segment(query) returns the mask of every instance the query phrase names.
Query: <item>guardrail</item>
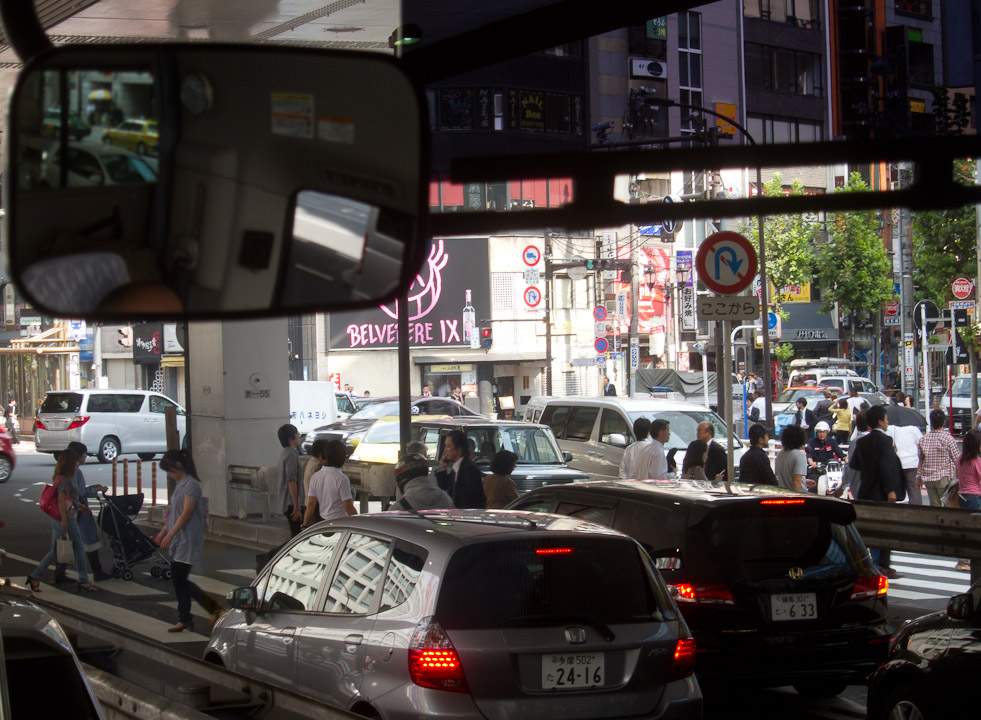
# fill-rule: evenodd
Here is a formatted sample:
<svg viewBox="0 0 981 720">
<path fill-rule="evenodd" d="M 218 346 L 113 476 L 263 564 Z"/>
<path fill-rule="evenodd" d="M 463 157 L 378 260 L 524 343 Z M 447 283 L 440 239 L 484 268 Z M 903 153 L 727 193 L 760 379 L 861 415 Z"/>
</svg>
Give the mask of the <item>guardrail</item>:
<svg viewBox="0 0 981 720">
<path fill-rule="evenodd" d="M 197 720 L 217 711 L 224 717 L 261 717 L 265 720 L 296 720 L 313 717 L 324 720 L 356 720 L 359 716 L 304 696 L 240 675 L 154 642 L 117 626 L 111 625 L 35 597 L 33 601 L 42 606 L 58 621 L 73 640 L 98 698 L 108 717 L 141 718 L 145 720 L 165 717 L 180 720 Z M 95 656 L 109 657 L 114 670 L 91 668 Z"/>
<path fill-rule="evenodd" d="M 856 526 L 868 546 L 950 557 L 972 559 L 971 581 L 975 583 L 981 576 L 981 512 L 948 508 L 855 500 L 853 504 L 857 515 Z"/>
</svg>

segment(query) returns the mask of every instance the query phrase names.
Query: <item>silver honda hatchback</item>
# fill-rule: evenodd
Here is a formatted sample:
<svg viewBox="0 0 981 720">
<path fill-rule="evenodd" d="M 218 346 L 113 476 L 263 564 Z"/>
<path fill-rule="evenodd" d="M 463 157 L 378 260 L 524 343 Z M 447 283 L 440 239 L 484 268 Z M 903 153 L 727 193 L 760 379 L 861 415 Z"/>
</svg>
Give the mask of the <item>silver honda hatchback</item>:
<svg viewBox="0 0 981 720">
<path fill-rule="evenodd" d="M 633 540 L 609 528 L 556 515 L 510 511 L 449 511 L 382 513 L 320 523 L 290 541 L 249 586 L 229 593 L 232 609 L 216 624 L 204 658 L 234 671 L 299 692 L 365 716 L 391 720 L 422 717 L 485 718 L 700 718 L 702 695 L 694 675 L 695 644 L 663 581 L 644 550 Z"/>
</svg>

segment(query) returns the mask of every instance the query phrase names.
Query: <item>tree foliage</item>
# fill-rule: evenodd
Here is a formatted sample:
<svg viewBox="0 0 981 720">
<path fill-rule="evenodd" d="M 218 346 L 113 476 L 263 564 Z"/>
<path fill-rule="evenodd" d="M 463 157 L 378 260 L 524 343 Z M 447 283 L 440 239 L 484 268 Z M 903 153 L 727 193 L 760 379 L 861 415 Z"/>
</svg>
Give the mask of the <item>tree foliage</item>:
<svg viewBox="0 0 981 720">
<path fill-rule="evenodd" d="M 977 274 L 977 213 L 974 205 L 951 209 L 915 212 L 912 216 L 912 241 L 913 263 L 912 276 L 917 292 L 917 299 L 928 298 L 934 301 L 938 307 L 945 306 L 948 300 L 948 289 L 953 276 L 964 274 L 974 278 Z M 975 160 L 960 161 L 954 163 L 954 179 L 967 185 L 973 183 Z"/>
<path fill-rule="evenodd" d="M 805 215 L 768 215 L 764 221 L 764 245 L 768 279 L 776 289 L 776 294 L 770 300 L 779 306 L 783 300 L 782 289 L 789 285 L 801 285 L 811 279 L 812 247 L 816 235 L 815 227 Z M 780 173 L 776 173 L 770 181 L 764 185 L 764 195 L 780 195 L 785 193 Z M 804 194 L 804 186 L 800 179 L 794 179 L 788 194 L 795 196 Z M 745 228 L 757 248 L 759 243 L 758 224 Z"/>
<path fill-rule="evenodd" d="M 822 312 L 831 312 L 837 301 L 841 314 L 861 315 L 880 312 L 884 304 L 895 297 L 893 286 L 892 268 L 878 229 L 877 214 L 875 210 L 837 212 L 829 217 L 829 241 L 818 250 L 816 276 L 821 284 L 823 304 Z M 845 187 L 839 188 L 836 192 L 866 192 L 870 190 L 858 172 L 852 172 Z"/>
</svg>

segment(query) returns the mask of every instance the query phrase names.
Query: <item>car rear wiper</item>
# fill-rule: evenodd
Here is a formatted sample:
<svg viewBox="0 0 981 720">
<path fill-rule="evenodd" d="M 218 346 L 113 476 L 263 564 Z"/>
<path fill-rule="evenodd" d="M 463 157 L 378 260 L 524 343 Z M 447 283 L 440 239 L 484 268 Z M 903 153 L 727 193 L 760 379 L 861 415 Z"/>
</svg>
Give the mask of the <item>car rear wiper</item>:
<svg viewBox="0 0 981 720">
<path fill-rule="evenodd" d="M 615 634 L 611 628 L 594 617 L 587 615 L 560 615 L 541 614 L 537 615 L 531 615 L 521 616 L 513 618 L 514 621 L 523 622 L 528 622 L 545 620 L 550 621 L 560 621 L 564 623 L 570 623 L 574 622 L 592 625 L 606 640 L 612 642 L 615 638 Z"/>
</svg>

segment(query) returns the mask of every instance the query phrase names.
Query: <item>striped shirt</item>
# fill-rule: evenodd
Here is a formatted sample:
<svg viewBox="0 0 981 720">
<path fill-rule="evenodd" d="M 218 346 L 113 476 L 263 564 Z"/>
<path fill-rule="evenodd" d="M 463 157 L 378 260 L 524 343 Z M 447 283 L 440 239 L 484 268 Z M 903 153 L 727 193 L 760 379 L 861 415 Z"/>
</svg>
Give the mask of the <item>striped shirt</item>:
<svg viewBox="0 0 981 720">
<path fill-rule="evenodd" d="M 945 430 L 931 430 L 917 442 L 919 459 L 918 478 L 923 482 L 937 482 L 944 478 L 956 478 L 956 467 L 960 454 L 956 440 Z"/>
</svg>

